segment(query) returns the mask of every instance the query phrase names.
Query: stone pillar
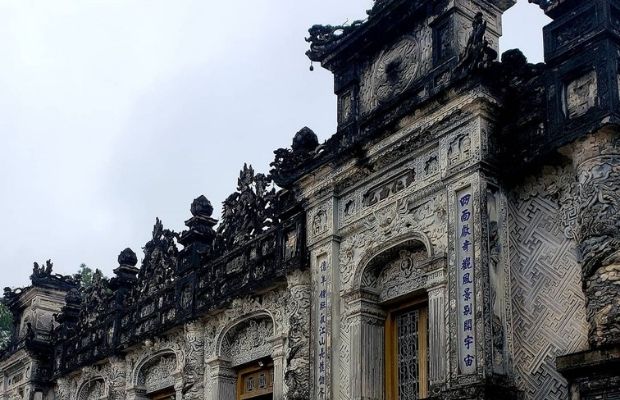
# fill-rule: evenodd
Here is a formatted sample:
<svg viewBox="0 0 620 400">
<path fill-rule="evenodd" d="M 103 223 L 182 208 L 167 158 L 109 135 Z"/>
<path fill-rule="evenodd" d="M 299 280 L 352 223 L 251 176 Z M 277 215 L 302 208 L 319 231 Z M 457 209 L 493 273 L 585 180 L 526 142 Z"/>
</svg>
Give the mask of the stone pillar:
<svg viewBox="0 0 620 400">
<path fill-rule="evenodd" d="M 445 382 L 446 374 L 447 357 L 446 342 L 446 312 L 445 308 L 446 286 L 441 286 L 428 291 L 429 303 L 428 309 L 429 317 L 429 380 L 431 386 L 441 385 Z"/>
<path fill-rule="evenodd" d="M 233 369 L 229 361 L 220 358 L 216 358 L 208 361 L 209 366 L 213 383 L 211 393 L 209 393 L 207 398 L 210 400 L 236 400 L 236 394 L 237 374 Z"/>
<path fill-rule="evenodd" d="M 310 264 L 312 276 L 312 329 L 313 354 L 312 358 L 314 384 L 312 385 L 313 397 L 319 400 L 334 400 L 340 390 L 339 373 L 339 359 L 337 350 L 340 346 L 340 311 L 339 256 L 339 245 L 340 237 L 336 235 L 337 224 L 337 199 L 332 194 L 309 208 L 307 212 L 308 226 L 308 249 L 310 253 Z"/>
<path fill-rule="evenodd" d="M 284 349 L 285 337 L 276 337 L 269 340 L 272 344 L 272 358 L 274 366 L 273 381 L 273 400 L 284 400 L 284 365 L 285 361 L 284 356 L 285 356 Z"/>
<path fill-rule="evenodd" d="M 579 184 L 578 196 L 579 204 L 579 238 L 582 257 L 583 282 L 587 303 L 587 314 L 590 327 L 589 341 L 592 348 L 599 348 L 620 343 L 620 135 L 610 131 L 601 131 L 571 145 L 570 149 Z"/>
<path fill-rule="evenodd" d="M 110 363 L 110 370 L 109 374 L 110 378 L 109 387 L 109 398 L 114 399 L 120 399 L 125 398 L 126 382 L 126 378 L 129 373 L 127 371 L 127 366 L 124 359 L 117 357 L 112 357 L 109 359 Z"/>
<path fill-rule="evenodd" d="M 204 380 L 204 328 L 200 322 L 194 322 L 185 325 L 185 363 L 183 373 L 184 384 L 187 388 L 185 395 L 184 400 L 196 400 L 204 398 L 203 394 L 204 390 L 203 386 Z"/>
<path fill-rule="evenodd" d="M 384 377 L 385 373 L 385 324 L 386 314 L 379 306 L 374 296 L 360 291 L 349 300 L 350 310 L 349 318 L 350 322 L 351 358 L 351 400 L 383 400 L 385 391 Z"/>
<path fill-rule="evenodd" d="M 289 328 L 287 339 L 288 343 L 286 351 L 285 379 L 285 400 L 304 400 L 310 398 L 310 384 L 311 380 L 310 367 L 311 294 L 310 273 L 302 271 L 295 271 L 287 276 L 290 299 L 287 309 Z"/>
<path fill-rule="evenodd" d="M 179 372 L 180 373 L 175 373 L 175 382 L 174 386 L 175 394 L 175 400 L 184 400 L 183 397 L 183 391 L 184 385 L 183 374 Z"/>
</svg>

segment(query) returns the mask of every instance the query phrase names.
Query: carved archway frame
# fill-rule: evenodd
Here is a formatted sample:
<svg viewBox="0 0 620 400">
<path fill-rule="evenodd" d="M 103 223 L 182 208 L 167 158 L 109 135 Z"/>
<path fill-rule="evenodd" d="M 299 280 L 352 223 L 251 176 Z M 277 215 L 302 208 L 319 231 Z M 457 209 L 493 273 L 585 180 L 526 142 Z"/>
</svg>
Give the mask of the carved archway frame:
<svg viewBox="0 0 620 400">
<path fill-rule="evenodd" d="M 242 316 L 235 318 L 228 322 L 223 328 L 218 335 L 216 341 L 216 354 L 218 358 L 222 357 L 223 353 L 222 348 L 224 340 L 228 334 L 232 329 L 240 326 L 247 322 L 252 320 L 263 319 L 269 319 L 273 324 L 275 331 L 276 323 L 273 314 L 269 311 L 265 309 L 262 309 L 242 315 Z"/>
<path fill-rule="evenodd" d="M 109 382 L 105 379 L 103 375 L 93 375 L 88 373 L 82 375 L 77 385 L 78 389 L 74 397 L 76 400 L 80 400 L 82 392 L 88 388 L 90 384 L 99 381 L 103 383 L 104 390 L 104 394 L 96 400 L 106 400 L 110 398 L 110 393 Z"/>
<path fill-rule="evenodd" d="M 435 257 L 430 239 L 424 233 L 415 232 L 399 236 L 366 250 L 363 254 L 359 262 L 356 266 L 352 281 L 353 288 L 348 293 L 363 290 L 362 278 L 365 272 L 374 264 L 381 261 L 379 259 L 385 256 L 390 256 L 402 249 L 413 249 L 421 247 L 425 249 L 427 256 L 427 262 L 432 262 L 436 259 L 446 259 L 442 255 Z"/>
<path fill-rule="evenodd" d="M 127 387 L 127 400 L 139 400 L 148 399 L 145 388 L 139 385 L 138 380 L 143 368 L 153 362 L 166 356 L 175 355 L 176 367 L 173 373 L 174 381 L 174 388 L 176 395 L 176 400 L 182 400 L 182 392 L 184 385 L 183 371 L 185 364 L 185 353 L 181 343 L 175 340 L 155 340 L 155 342 L 144 346 L 145 350 L 134 363 L 130 363 L 133 367 L 128 378 Z"/>
<path fill-rule="evenodd" d="M 446 330 L 447 320 L 447 261 L 445 255 L 435 254 L 427 236 L 423 233 L 415 232 L 400 236 L 365 251 L 355 269 L 352 288 L 343 294 L 343 300 L 347 305 L 348 312 L 347 317 L 350 328 L 350 347 L 351 351 L 350 366 L 351 375 L 350 384 L 350 395 L 352 399 L 383 399 L 385 387 L 384 374 L 376 372 L 376 366 L 385 364 L 384 352 L 386 312 L 377 290 L 363 286 L 363 274 L 370 268 L 374 268 L 377 263 L 383 263 L 397 254 L 400 250 L 425 249 L 427 258 L 421 264 L 430 271 L 426 274 L 422 284 L 411 286 L 406 294 L 424 294 L 428 297 L 429 319 L 429 378 L 432 390 L 445 384 L 448 359 Z"/>
<path fill-rule="evenodd" d="M 235 317 L 227 321 L 217 334 L 214 343 L 215 350 L 213 355 L 207 362 L 211 383 L 207 395 L 208 400 L 236 400 L 237 374 L 231 361 L 222 351 L 223 343 L 226 337 L 232 330 L 253 320 L 262 319 L 267 319 L 273 323 L 273 335 L 266 340 L 270 343 L 271 355 L 274 365 L 273 400 L 283 400 L 284 384 L 285 347 L 286 337 L 282 332 L 282 323 L 273 312 L 265 308 L 258 308 Z"/>
</svg>

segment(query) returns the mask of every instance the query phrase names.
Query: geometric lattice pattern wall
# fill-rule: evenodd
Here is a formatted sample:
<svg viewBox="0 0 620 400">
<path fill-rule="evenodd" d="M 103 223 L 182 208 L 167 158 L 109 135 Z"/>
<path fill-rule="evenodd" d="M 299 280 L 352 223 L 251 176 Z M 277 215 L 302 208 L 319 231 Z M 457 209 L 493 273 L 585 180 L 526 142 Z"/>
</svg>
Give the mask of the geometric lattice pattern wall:
<svg viewBox="0 0 620 400">
<path fill-rule="evenodd" d="M 566 382 L 554 367 L 556 356 L 587 349 L 587 329 L 584 297 L 581 285 L 581 270 L 577 262 L 576 243 L 565 236 L 558 202 L 538 196 L 516 201 L 509 206 L 511 274 L 514 362 L 518 388 L 524 391 L 527 400 L 568 400 L 569 396 Z"/>
</svg>

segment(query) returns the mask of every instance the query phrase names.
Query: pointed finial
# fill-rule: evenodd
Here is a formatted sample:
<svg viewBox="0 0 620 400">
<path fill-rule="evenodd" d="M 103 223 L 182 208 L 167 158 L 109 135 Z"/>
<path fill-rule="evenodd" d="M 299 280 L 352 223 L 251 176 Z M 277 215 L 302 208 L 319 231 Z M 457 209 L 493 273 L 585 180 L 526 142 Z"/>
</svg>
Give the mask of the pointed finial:
<svg viewBox="0 0 620 400">
<path fill-rule="evenodd" d="M 201 195 L 193 201 L 190 209 L 192 216 L 204 215 L 211 218 L 213 211 L 213 207 L 210 201 L 203 195 Z"/>
<path fill-rule="evenodd" d="M 128 248 L 127 248 L 121 252 L 118 257 L 118 261 L 119 265 L 136 266 L 138 260 L 136 254 L 132 249 Z"/>
</svg>

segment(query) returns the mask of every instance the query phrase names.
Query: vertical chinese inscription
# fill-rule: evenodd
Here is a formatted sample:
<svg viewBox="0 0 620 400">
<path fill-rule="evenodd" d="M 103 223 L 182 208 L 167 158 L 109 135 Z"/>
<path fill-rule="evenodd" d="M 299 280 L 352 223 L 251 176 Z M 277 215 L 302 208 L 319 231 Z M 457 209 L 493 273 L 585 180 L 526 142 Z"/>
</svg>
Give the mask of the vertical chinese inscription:
<svg viewBox="0 0 620 400">
<path fill-rule="evenodd" d="M 329 267 L 327 259 L 324 259 L 319 262 L 319 272 L 317 285 L 318 291 L 318 302 L 317 315 L 318 319 L 317 330 L 317 362 L 316 366 L 317 388 L 318 400 L 326 399 L 326 371 L 328 362 L 327 353 L 327 338 L 328 284 L 328 273 Z"/>
<path fill-rule="evenodd" d="M 458 312 L 459 356 L 459 370 L 461 374 L 472 374 L 476 372 L 476 348 L 474 328 L 475 324 L 474 289 L 474 272 L 475 268 L 473 252 L 473 199 L 470 186 L 457 193 L 457 218 L 456 245 L 458 276 L 457 281 L 459 308 Z"/>
</svg>

